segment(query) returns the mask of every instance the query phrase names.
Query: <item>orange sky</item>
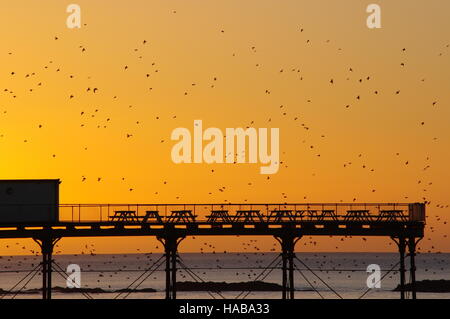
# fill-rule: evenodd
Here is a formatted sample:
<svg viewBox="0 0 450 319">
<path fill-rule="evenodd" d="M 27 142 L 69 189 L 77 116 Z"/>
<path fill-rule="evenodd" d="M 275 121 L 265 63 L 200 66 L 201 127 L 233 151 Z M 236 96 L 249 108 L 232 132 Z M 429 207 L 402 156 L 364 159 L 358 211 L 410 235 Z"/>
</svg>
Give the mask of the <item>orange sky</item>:
<svg viewBox="0 0 450 319">
<path fill-rule="evenodd" d="M 340 202 L 404 202 L 429 201 L 427 235 L 421 244 L 422 251 L 450 251 L 448 212 L 450 145 L 450 95 L 448 85 L 450 78 L 450 3 L 446 1 L 376 1 L 382 8 L 382 28 L 374 30 L 366 27 L 366 6 L 375 1 L 171 1 L 76 1 L 81 7 L 82 29 L 67 29 L 66 24 L 66 6 L 72 2 L 49 0 L 36 2 L 27 0 L 0 4 L 0 151 L 0 178 L 60 178 L 62 203 L 119 202 L 149 203 L 160 202 Z M 280 127 L 280 151 L 282 164 L 276 175 L 259 175 L 260 164 L 174 164 L 170 159 L 172 130 L 178 127 L 192 128 L 195 119 L 203 120 L 203 127 Z M 87 242 L 103 253 L 155 249 L 155 241 L 151 239 L 108 239 L 62 239 L 59 251 L 66 253 L 80 252 Z M 365 251 L 393 250 L 386 240 L 347 239 L 343 242 L 326 238 L 314 238 L 316 247 L 307 238 L 296 247 L 309 251 Z M 30 241 L 5 240 L 0 243 L 0 254 L 27 253 L 36 246 Z M 217 250 L 241 250 L 243 239 L 213 239 Z M 202 245 L 189 238 L 180 248 L 186 251 L 196 251 Z M 274 241 L 268 238 L 258 241 L 261 250 L 270 250 Z"/>
</svg>

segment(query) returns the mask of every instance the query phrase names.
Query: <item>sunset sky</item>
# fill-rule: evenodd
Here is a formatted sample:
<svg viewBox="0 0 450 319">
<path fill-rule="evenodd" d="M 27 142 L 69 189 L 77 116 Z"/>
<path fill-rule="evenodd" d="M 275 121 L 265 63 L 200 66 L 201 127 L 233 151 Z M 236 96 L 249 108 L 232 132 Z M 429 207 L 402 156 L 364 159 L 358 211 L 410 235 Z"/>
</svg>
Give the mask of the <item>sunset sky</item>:
<svg viewBox="0 0 450 319">
<path fill-rule="evenodd" d="M 170 0 L 102 1 L 19 0 L 1 2 L 0 10 L 0 179 L 60 178 L 60 203 L 121 203 L 322 202 L 428 202 L 426 236 L 420 245 L 421 251 L 450 252 L 449 186 L 450 176 L 450 2 L 446 0 L 424 1 L 332 1 L 288 1 L 260 0 L 242 1 Z M 176 127 L 185 127 L 192 131 L 194 120 L 202 120 L 204 127 L 232 128 L 247 127 L 280 129 L 280 168 L 276 175 L 260 175 L 258 164 L 173 164 L 171 133 Z M 63 253 L 78 253 L 93 244 L 98 253 L 160 251 L 155 240 L 148 238 L 62 239 L 56 251 Z M 334 239 L 326 238 L 301 239 L 297 251 L 395 251 L 388 239 Z M 180 251 L 198 251 L 205 241 L 214 245 L 216 250 L 239 251 L 246 238 L 185 239 Z M 0 254 L 25 254 L 38 248 L 32 240 L 0 240 Z M 375 2 L 381 6 L 382 29 L 368 29 L 366 6 Z M 70 30 L 66 25 L 67 7 L 71 2 L 80 5 L 82 28 Z M 257 239 L 262 251 L 273 248 L 273 238 Z"/>
</svg>

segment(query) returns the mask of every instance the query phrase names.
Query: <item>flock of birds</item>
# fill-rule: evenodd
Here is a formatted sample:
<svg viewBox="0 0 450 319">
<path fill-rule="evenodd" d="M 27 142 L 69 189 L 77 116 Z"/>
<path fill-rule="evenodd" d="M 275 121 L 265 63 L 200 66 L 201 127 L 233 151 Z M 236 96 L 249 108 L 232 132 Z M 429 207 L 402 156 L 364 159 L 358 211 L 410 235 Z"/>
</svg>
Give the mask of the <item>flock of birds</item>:
<svg viewBox="0 0 450 319">
<path fill-rule="evenodd" d="M 279 252 L 279 244 L 275 242 L 269 252 L 260 251 L 258 238 L 243 241 L 239 252 L 218 251 L 216 246 L 209 243 L 202 243 L 200 250 L 200 256 L 179 254 L 182 261 L 191 270 L 187 272 L 183 265 L 178 266 L 178 281 L 197 281 L 200 277 L 204 281 L 217 281 L 218 276 L 234 281 L 249 281 L 258 280 L 260 275 Z M 116 254 L 98 255 L 95 246 L 91 244 L 86 244 L 79 254 L 69 255 L 61 255 L 61 251 L 57 249 L 53 258 L 64 269 L 65 264 L 75 263 L 80 265 L 83 283 L 83 288 L 101 288 L 108 292 L 123 288 L 129 284 L 147 270 L 153 268 L 154 264 L 161 256 L 160 245 L 156 245 L 148 252 L 138 248 L 134 252 L 126 254 Z M 311 284 L 317 289 L 327 289 L 320 280 L 324 280 L 333 286 L 333 282 L 345 280 L 359 280 L 366 276 L 366 268 L 369 263 L 377 263 L 382 267 L 383 272 L 395 266 L 396 257 L 375 253 L 358 256 L 350 254 L 337 255 L 326 253 L 298 253 L 297 256 L 305 265 L 295 262 L 296 266 L 310 281 L 305 281 L 296 273 L 297 283 L 309 288 Z M 32 255 L 24 256 L 0 256 L 0 271 L 3 275 L 10 274 L 26 273 L 41 262 L 41 257 L 37 251 L 29 250 Z M 423 257 L 419 254 L 417 260 L 418 270 L 421 275 L 428 274 L 435 276 L 444 275 L 450 263 L 450 257 L 446 255 L 435 254 Z M 157 280 L 162 287 L 164 282 L 164 264 L 137 288 L 146 288 L 154 286 Z M 385 277 L 395 286 L 398 275 L 397 267 Z M 280 276 L 276 269 L 268 281 L 278 280 Z M 33 289 L 35 284 L 40 282 L 36 280 L 27 284 L 23 289 Z M 19 248 L 21 244 L 17 242 L 12 245 L 8 245 L 7 249 Z M 319 280 L 312 275 L 311 270 L 322 279 Z M 9 288 L 2 285 L 0 289 L 5 291 Z M 193 278 L 190 272 L 194 272 L 198 277 Z M 361 288 L 365 287 L 364 279 L 361 283 Z M 62 279 L 57 276 L 56 283 Z M 273 264 L 279 269 L 280 265 Z M 24 245 L 22 249 L 26 250 Z"/>
<path fill-rule="evenodd" d="M 74 72 L 67 73 L 63 66 L 51 59 L 38 70 L 22 74 L 13 70 L 9 71 L 9 77 L 14 79 L 20 77 L 33 81 L 34 85 L 23 92 L 19 92 L 9 87 L 4 87 L 2 98 L 16 100 L 26 93 L 31 94 L 46 85 L 43 79 L 44 72 L 54 72 L 65 78 L 72 80 L 80 76 Z M 108 115 L 106 110 L 99 107 L 87 108 L 79 109 L 79 123 L 80 130 L 90 125 L 102 130 L 109 128 L 114 121 L 113 117 Z M 355 82 L 362 85 L 373 82 L 373 76 L 362 71 L 357 71 L 353 66 L 347 66 L 343 77 L 335 77 L 324 79 L 328 85 L 333 87 L 343 82 Z M 313 125 L 305 121 L 297 114 L 291 116 L 292 109 L 283 104 L 277 104 L 274 108 L 275 112 L 272 116 L 267 118 L 267 123 L 271 123 L 276 115 L 286 119 L 294 121 L 299 128 L 307 132 L 313 131 Z M 84 92 L 72 92 L 67 95 L 68 102 L 71 108 L 78 97 L 90 95 L 102 95 L 111 101 L 118 100 L 119 96 L 104 89 L 100 83 L 96 85 L 89 85 L 85 87 Z M 340 106 L 345 110 L 351 111 L 358 103 L 362 103 L 367 95 L 399 96 L 404 92 L 399 89 L 384 90 L 378 87 L 369 92 L 355 93 L 352 101 Z M 436 232 L 437 227 L 447 225 L 447 217 L 441 213 L 428 216 L 429 224 L 425 243 L 428 248 L 424 252 L 439 252 L 432 243 L 431 234 Z M 375 163 L 369 164 L 370 160 L 360 153 L 342 164 L 343 169 L 348 170 L 357 167 L 372 173 L 376 171 Z M 442 203 L 432 203 L 429 195 L 432 182 L 421 178 L 417 180 L 417 185 L 422 188 L 422 200 L 435 210 L 448 211 L 449 205 Z M 258 256 L 265 256 L 253 240 L 242 244 L 242 252 L 237 255 L 243 257 L 237 261 L 245 265 L 251 254 Z M 24 261 L 39 262 L 39 251 L 27 248 L 19 243 L 15 245 L 2 247 L 3 251 L 10 249 L 17 252 L 17 249 L 30 253 L 34 257 L 25 257 Z M 226 202 L 230 201 L 227 195 L 232 187 L 227 185 L 217 185 L 214 190 L 208 192 L 209 198 L 219 198 Z M 141 72 L 142 79 L 153 79 L 157 73 L 163 72 L 156 61 L 151 61 L 146 64 L 147 68 Z M 145 55 L 143 51 L 151 44 L 145 38 L 132 51 L 136 59 L 143 60 Z M 298 81 L 307 81 L 306 77 L 298 67 L 290 68 L 283 67 L 276 71 L 280 74 L 285 74 L 289 72 L 296 74 Z M 92 176 L 80 175 L 80 182 L 85 184 L 91 180 L 97 183 L 107 183 L 109 179 L 105 176 Z M 318 157 L 323 157 L 319 147 L 303 137 L 300 142 Z M 212 73 L 205 87 L 215 89 L 220 83 L 220 75 Z M 187 89 L 177 93 L 183 96 L 189 96 L 192 90 L 200 85 L 197 80 L 190 80 Z M 398 48 L 404 58 L 397 63 L 400 69 L 407 68 L 408 48 Z M 216 253 L 215 246 L 209 243 L 199 244 L 201 255 L 207 252 Z M 393 156 L 397 157 L 402 166 L 407 166 L 411 164 L 411 160 L 396 152 Z M 319 267 L 337 267 L 332 260 L 315 261 Z M 123 135 L 124 140 L 132 140 L 136 135 L 135 130 L 131 127 Z M 302 245 L 313 248 L 319 244 L 312 238 L 303 239 Z M 96 250 L 92 247 L 86 246 L 80 254 L 96 256 Z M 116 66 L 122 72 L 130 72 L 132 63 L 127 63 Z M 436 96 L 429 100 L 429 108 L 439 108 L 439 100 Z M 177 115 L 173 114 L 169 119 L 158 115 L 153 118 L 154 121 L 173 120 L 177 119 Z M 427 171 L 431 167 L 431 158 L 427 156 L 421 171 Z M 279 192 L 280 199 L 284 202 L 288 202 L 292 198 L 285 192 Z M 83 45 L 79 45 L 78 49 L 83 56 L 89 54 L 89 49 Z M 302 36 L 308 33 L 305 27 L 298 27 L 298 32 Z M 448 54 L 449 44 L 446 44 L 439 57 Z M 260 94 L 273 95 L 273 90 L 268 87 Z M 46 128 L 46 123 L 36 123 L 36 128 L 42 130 Z M 64 40 L 60 35 L 52 37 L 57 44 Z M 250 188 L 255 186 L 255 181 L 248 181 L 243 184 Z M 312 45 L 311 39 L 307 37 L 302 39 L 306 45 Z M 133 110 L 136 106 L 126 103 L 124 109 Z M 134 125 L 142 127 L 144 119 L 135 121 Z M 256 53 L 257 49 L 255 45 L 249 45 L 250 52 Z M 25 137 L 22 142 L 29 143 L 33 141 L 32 137 Z M 164 177 L 160 183 L 162 187 L 170 182 Z M 319 139 L 327 139 L 326 133 L 318 133 Z M 127 185 L 128 191 L 133 192 L 137 186 Z M 244 127 L 254 126 L 256 121 L 249 121 Z M 246 275 L 250 278 L 256 275 L 256 271 L 251 271 Z M 182 194 L 176 194 L 173 198 L 177 200 L 183 199 Z M 259 69 L 263 68 L 261 62 L 255 62 L 255 67 Z M 218 32 L 219 36 L 224 35 L 227 31 L 221 28 Z M 309 104 L 314 103 L 312 98 L 308 98 L 303 102 Z M 2 115 L 7 115 L 9 110 L 2 107 Z M 55 151 L 48 156 L 54 159 L 58 157 Z M 287 161 L 282 161 L 281 165 L 285 168 L 289 167 Z M 151 255 L 143 255 L 140 259 L 149 260 Z M 417 127 L 426 125 L 426 121 L 419 121 Z M 149 86 L 146 91 L 151 92 L 155 90 L 154 86 Z M 265 259 L 256 259 L 256 264 L 262 264 Z M 161 137 L 159 143 L 166 143 L 166 138 Z M 127 183 L 127 177 L 123 176 L 120 181 Z M 275 247 L 270 248 L 270 252 L 275 252 L 279 248 Z M 86 145 L 82 150 L 87 152 L 91 149 Z M 3 265 L 3 269 L 9 269 L 14 266 Z M 359 197 L 353 196 L 351 201 L 356 202 Z M 371 187 L 370 192 L 376 192 L 377 188 Z M 445 262 L 436 256 L 436 262 Z M 220 267 L 220 258 L 217 258 L 217 267 Z M 11 257 L 2 257 L 8 261 L 12 261 Z M 9 56 L 15 55 L 13 51 L 8 51 Z M 158 195 L 161 191 L 154 191 L 153 195 Z M 233 51 L 232 57 L 237 58 L 237 54 Z M 308 196 L 304 195 L 302 200 L 308 200 Z M 215 169 L 210 169 L 211 174 L 215 174 Z M 126 270 L 128 265 L 123 265 L 122 270 Z M 419 82 L 425 82 L 426 78 L 421 78 Z M 274 177 L 268 176 L 264 178 L 270 180 Z M 340 250 L 340 246 L 335 246 L 336 251 Z M 340 238 L 341 243 L 348 238 Z M 0 138 L 5 138 L 4 134 L 0 134 Z M 443 234 L 443 238 L 447 238 L 447 234 Z M 58 249 L 55 254 L 62 253 Z M 359 268 L 362 264 L 354 264 Z M 410 199 L 408 195 L 403 199 Z M 144 268 L 144 264 L 137 267 Z M 367 241 L 366 237 L 360 240 Z M 342 52 L 342 47 L 337 49 Z M 437 136 L 432 139 L 437 141 Z M 330 43 L 329 39 L 324 43 Z M 13 106 L 8 99 L 9 105 Z M 181 274 L 182 278 L 187 275 Z M 241 271 L 235 274 L 240 275 Z"/>
</svg>

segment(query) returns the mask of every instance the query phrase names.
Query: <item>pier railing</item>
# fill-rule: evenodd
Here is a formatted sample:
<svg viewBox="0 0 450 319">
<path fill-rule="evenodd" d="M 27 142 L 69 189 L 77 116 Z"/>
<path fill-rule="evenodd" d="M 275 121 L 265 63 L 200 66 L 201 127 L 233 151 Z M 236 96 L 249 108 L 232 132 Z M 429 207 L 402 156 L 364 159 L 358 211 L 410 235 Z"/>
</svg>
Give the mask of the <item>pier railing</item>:
<svg viewBox="0 0 450 319">
<path fill-rule="evenodd" d="M 154 224 L 165 223 L 220 223 L 225 224 L 240 223 L 267 223 L 336 221 L 347 222 L 355 221 L 372 222 L 425 222 L 425 212 L 424 203 L 319 203 L 276 204 L 222 203 L 224 204 L 59 204 L 59 222 L 113 222 L 136 223 L 150 223 Z"/>
<path fill-rule="evenodd" d="M 35 204 L 31 205 L 7 204 L 0 204 L 0 224 L 21 224 L 41 222 L 50 223 L 80 223 L 85 222 L 144 223 L 157 224 L 174 223 L 187 224 L 194 223 L 225 224 L 242 223 L 253 224 L 257 223 L 316 222 L 334 221 L 343 222 L 425 222 L 425 205 L 421 203 L 284 203 L 280 204 L 248 203 L 192 204 L 116 204 L 64 204 L 54 205 Z"/>
</svg>

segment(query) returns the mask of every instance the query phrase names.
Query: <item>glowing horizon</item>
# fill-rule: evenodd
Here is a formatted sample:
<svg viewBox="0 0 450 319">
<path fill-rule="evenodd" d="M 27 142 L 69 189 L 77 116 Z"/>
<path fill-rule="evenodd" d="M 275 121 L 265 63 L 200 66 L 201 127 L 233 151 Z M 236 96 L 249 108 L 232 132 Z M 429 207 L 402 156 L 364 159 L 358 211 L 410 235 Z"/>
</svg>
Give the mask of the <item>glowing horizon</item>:
<svg viewBox="0 0 450 319">
<path fill-rule="evenodd" d="M 447 87 L 450 82 L 450 3 L 444 0 L 427 3 L 416 0 L 403 4 L 383 0 L 377 1 L 382 8 L 382 29 L 372 30 L 365 25 L 367 2 L 353 1 L 340 2 L 286 1 L 281 4 L 270 0 L 241 2 L 237 1 L 145 1 L 104 3 L 99 1 L 80 1 L 82 28 L 69 30 L 66 25 L 68 3 L 52 0 L 36 2 L 21 0 L 1 6 L 0 19 L 1 50 L 0 123 L 0 179 L 61 178 L 60 203 L 109 203 L 115 201 L 127 203 L 242 202 L 428 202 L 426 235 L 419 246 L 422 252 L 450 252 L 449 195 L 448 190 L 450 151 L 450 92 Z M 280 128 L 280 164 L 278 172 L 272 175 L 259 175 L 260 164 L 174 164 L 171 158 L 171 132 L 178 127 L 192 128 L 193 120 L 202 119 L 203 126 L 222 129 L 238 127 Z M 314 237 L 301 240 L 297 246 L 299 251 L 396 251 L 387 239 L 334 239 Z M 92 243 L 101 252 L 126 252 L 158 245 L 152 238 L 84 238 L 80 239 L 64 238 L 57 250 L 73 253 Z M 37 247 L 33 241 L 1 240 L 0 254 L 21 254 Z M 217 250 L 238 251 L 245 239 L 206 238 Z M 180 250 L 199 251 L 203 244 L 187 238 Z M 274 241 L 260 238 L 260 250 L 271 251 Z"/>
</svg>

